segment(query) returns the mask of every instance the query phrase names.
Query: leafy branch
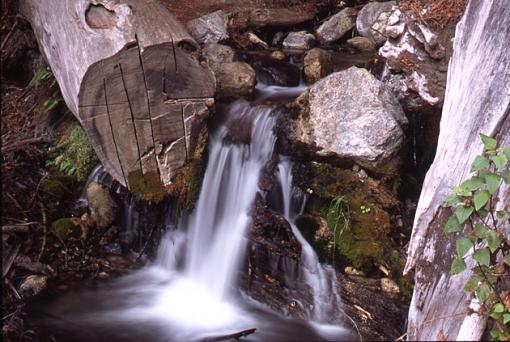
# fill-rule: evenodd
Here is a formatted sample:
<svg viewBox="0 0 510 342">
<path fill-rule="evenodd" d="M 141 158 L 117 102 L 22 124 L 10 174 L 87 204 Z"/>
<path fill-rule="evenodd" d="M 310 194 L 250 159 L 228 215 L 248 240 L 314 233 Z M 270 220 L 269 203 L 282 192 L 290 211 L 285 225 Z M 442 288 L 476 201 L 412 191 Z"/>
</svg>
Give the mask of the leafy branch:
<svg viewBox="0 0 510 342">
<path fill-rule="evenodd" d="M 498 291 L 498 287 L 504 279 L 509 277 L 510 269 L 510 214 L 508 206 L 500 210 L 495 209 L 496 196 L 503 183 L 510 184 L 510 146 L 497 147 L 497 140 L 482 134 L 480 136 L 484 146 L 484 152 L 475 158 L 471 167 L 472 176 L 461 184 L 453 189 L 453 193 L 444 200 L 443 207 L 452 207 L 453 213 L 445 225 L 444 230 L 446 234 L 457 233 L 458 237 L 455 242 L 456 250 L 456 256 L 451 265 L 451 273 L 455 275 L 463 272 L 467 269 L 466 258 L 471 257 L 477 264 L 471 268 L 473 274 L 465 285 L 464 290 L 473 293 L 482 305 L 482 314 L 486 314 L 495 320 L 495 329 L 490 332 L 492 339 L 497 340 L 510 340 L 510 291 Z"/>
</svg>

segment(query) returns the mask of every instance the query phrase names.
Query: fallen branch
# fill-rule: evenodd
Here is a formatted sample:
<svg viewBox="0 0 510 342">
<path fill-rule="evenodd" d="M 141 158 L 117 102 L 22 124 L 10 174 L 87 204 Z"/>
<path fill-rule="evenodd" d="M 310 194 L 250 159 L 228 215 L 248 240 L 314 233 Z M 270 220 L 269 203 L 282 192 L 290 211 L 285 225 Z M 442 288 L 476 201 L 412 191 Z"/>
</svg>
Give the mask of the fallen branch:
<svg viewBox="0 0 510 342">
<path fill-rule="evenodd" d="M 2 147 L 1 152 L 3 153 L 10 152 L 14 150 L 18 149 L 28 144 L 40 144 L 44 143 L 48 144 L 51 143 L 51 140 L 45 137 L 37 137 L 39 138 L 35 138 L 25 139 L 6 146 Z"/>
<path fill-rule="evenodd" d="M 254 333 L 256 330 L 256 328 L 252 328 L 235 333 L 227 335 L 220 336 L 214 337 L 206 338 L 201 341 L 206 342 L 211 342 L 224 341 L 232 339 L 238 339 L 242 337 L 245 337 L 249 335 Z"/>
<path fill-rule="evenodd" d="M 29 226 L 33 225 L 37 225 L 41 223 L 38 222 L 29 222 L 25 223 L 15 224 L 10 225 L 6 225 L 2 226 L 2 233 L 7 233 L 5 234 L 12 233 L 27 233 L 29 230 Z"/>
</svg>

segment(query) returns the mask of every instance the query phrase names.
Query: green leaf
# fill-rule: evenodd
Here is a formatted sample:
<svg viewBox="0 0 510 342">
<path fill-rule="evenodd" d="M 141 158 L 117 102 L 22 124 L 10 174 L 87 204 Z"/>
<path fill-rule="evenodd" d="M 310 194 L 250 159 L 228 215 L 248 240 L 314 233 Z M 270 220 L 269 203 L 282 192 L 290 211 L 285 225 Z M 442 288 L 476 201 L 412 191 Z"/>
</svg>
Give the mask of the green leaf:
<svg viewBox="0 0 510 342">
<path fill-rule="evenodd" d="M 462 272 L 466 269 L 466 265 L 463 259 L 461 258 L 455 258 L 451 265 L 451 273 L 454 275 L 458 274 Z"/>
<path fill-rule="evenodd" d="M 475 290 L 476 296 L 481 302 L 485 302 L 488 298 L 489 299 L 492 293 L 492 291 L 489 285 L 487 284 L 482 284 Z"/>
<path fill-rule="evenodd" d="M 485 209 L 481 209 L 477 211 L 477 213 L 480 218 L 484 218 L 488 216 L 489 212 Z"/>
<path fill-rule="evenodd" d="M 505 325 L 510 322 L 510 313 L 505 313 L 503 316 L 503 324 L 505 324 Z"/>
<path fill-rule="evenodd" d="M 495 174 L 490 174 L 485 177 L 485 178 L 489 192 L 491 193 L 489 194 L 493 194 L 498 190 L 501 179 L 500 176 L 499 176 Z"/>
<path fill-rule="evenodd" d="M 490 251 L 494 253 L 499 247 L 501 243 L 501 239 L 498 236 L 497 232 L 493 230 L 489 230 L 487 233 L 487 240 Z"/>
<path fill-rule="evenodd" d="M 483 278 L 482 276 L 474 274 L 470 278 L 466 283 L 464 287 L 464 291 L 466 292 L 470 292 L 474 290 L 478 285 L 478 284 Z"/>
<path fill-rule="evenodd" d="M 473 258 L 481 264 L 481 265 L 490 266 L 490 252 L 488 248 L 483 248 L 475 251 Z"/>
<path fill-rule="evenodd" d="M 476 157 L 471 167 L 471 171 L 475 172 L 476 171 L 486 170 L 489 168 L 490 164 L 489 159 L 483 156 L 476 156 Z"/>
<path fill-rule="evenodd" d="M 463 224 L 470 216 L 474 211 L 474 208 L 471 206 L 467 207 L 463 206 L 461 206 L 456 209 L 455 214 L 460 224 Z"/>
<path fill-rule="evenodd" d="M 501 334 L 501 332 L 497 330 L 491 330 L 490 332 L 490 336 L 494 339 L 499 339 L 499 338 Z"/>
<path fill-rule="evenodd" d="M 502 153 L 509 159 L 510 159 L 510 146 L 505 146 L 501 148 Z"/>
<path fill-rule="evenodd" d="M 498 155 L 493 157 L 493 161 L 495 164 L 498 170 L 501 171 L 504 169 L 508 161 L 507 157 L 504 155 Z"/>
<path fill-rule="evenodd" d="M 506 171 L 502 173 L 502 178 L 503 178 L 505 183 L 508 184 L 510 184 L 510 171 Z"/>
<path fill-rule="evenodd" d="M 456 240 L 456 249 L 458 257 L 461 258 L 473 247 L 473 243 L 472 242 L 469 238 L 465 237 L 461 237 Z"/>
<path fill-rule="evenodd" d="M 494 312 L 490 314 L 490 317 L 496 320 L 500 320 L 499 319 L 502 315 L 502 313 L 494 313 Z"/>
<path fill-rule="evenodd" d="M 477 211 L 481 209 L 486 205 L 489 200 L 491 195 L 490 195 L 488 191 L 476 191 L 474 195 L 474 204 L 475 208 Z"/>
<path fill-rule="evenodd" d="M 471 178 L 465 181 L 460 185 L 460 189 L 464 191 L 474 191 L 480 188 L 484 183 L 484 179 L 480 177 L 471 177 Z"/>
<path fill-rule="evenodd" d="M 501 303 L 497 303 L 494 305 L 493 312 L 496 313 L 503 313 L 505 310 L 505 308 L 503 304 Z"/>
<path fill-rule="evenodd" d="M 499 219 L 503 219 L 510 215 L 510 212 L 509 212 L 505 210 L 500 210 L 496 212 L 496 217 Z"/>
<path fill-rule="evenodd" d="M 497 145 L 497 141 L 495 139 L 483 134 L 480 134 L 481 139 L 486 149 L 489 150 L 495 149 Z"/>
<path fill-rule="evenodd" d="M 503 260 L 509 267 L 510 265 L 510 254 L 508 254 L 504 256 Z"/>
<path fill-rule="evenodd" d="M 480 224 L 476 224 L 474 228 L 475 235 L 479 238 L 481 239 L 485 239 L 488 231 L 488 229 L 484 226 Z"/>
<path fill-rule="evenodd" d="M 443 203 L 443 207 L 450 207 L 460 203 L 462 203 L 462 198 L 454 194 L 450 194 L 452 195 L 447 196 Z"/>
<path fill-rule="evenodd" d="M 445 223 L 444 232 L 445 234 L 451 233 L 458 232 L 462 230 L 462 227 L 455 216 L 451 216 L 448 220 L 446 224 Z"/>
</svg>

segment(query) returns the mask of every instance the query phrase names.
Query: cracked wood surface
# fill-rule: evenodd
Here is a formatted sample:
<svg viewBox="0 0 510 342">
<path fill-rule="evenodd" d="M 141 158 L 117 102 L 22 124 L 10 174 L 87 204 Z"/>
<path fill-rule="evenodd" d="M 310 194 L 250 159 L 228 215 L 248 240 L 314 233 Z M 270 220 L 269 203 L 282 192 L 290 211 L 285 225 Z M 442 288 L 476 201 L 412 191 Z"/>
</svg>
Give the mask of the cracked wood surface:
<svg viewBox="0 0 510 342">
<path fill-rule="evenodd" d="M 470 296 L 462 290 L 471 273 L 467 271 L 455 276 L 450 275 L 450 266 L 455 256 L 455 236 L 443 234 L 443 227 L 451 213 L 449 208 L 442 208 L 441 204 L 452 188 L 468 178 L 472 161 L 484 150 L 478 134 L 483 133 L 496 138 L 501 145 L 510 145 L 510 54 L 507 49 L 510 44 L 510 9 L 503 0 L 470 0 L 465 13 L 456 30 L 454 42 L 454 51 L 449 67 L 446 93 L 440 127 L 439 139 L 435 159 L 427 174 L 419 201 L 409 248 L 406 272 L 415 269 L 415 286 L 408 319 L 408 340 L 429 340 L 446 339 L 477 340 L 481 338 L 485 328 L 486 318 L 467 312 Z M 497 209 L 510 202 L 510 187 L 503 185 L 498 194 Z"/>
<path fill-rule="evenodd" d="M 194 148 L 194 141 L 213 102 L 215 82 L 211 71 L 198 60 L 198 46 L 172 14 L 156 0 L 21 0 L 20 11 L 31 23 L 43 54 L 46 58 L 58 82 L 66 104 L 83 126 L 99 158 L 109 173 L 122 184 L 128 186 L 129 175 L 141 170 L 143 174 L 156 173 L 164 184 L 169 184 L 174 171 L 186 163 Z"/>
</svg>

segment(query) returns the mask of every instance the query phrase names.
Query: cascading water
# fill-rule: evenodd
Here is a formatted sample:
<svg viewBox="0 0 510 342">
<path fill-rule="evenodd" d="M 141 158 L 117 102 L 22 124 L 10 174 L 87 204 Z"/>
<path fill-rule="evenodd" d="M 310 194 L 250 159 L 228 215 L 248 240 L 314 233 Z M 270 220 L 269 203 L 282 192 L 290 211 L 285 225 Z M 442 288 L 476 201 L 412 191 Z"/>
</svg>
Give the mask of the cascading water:
<svg viewBox="0 0 510 342">
<path fill-rule="evenodd" d="M 335 271 L 329 266 L 325 266 L 321 265 L 315 252 L 294 223 L 294 217 L 302 212 L 302 205 L 297 213 L 293 204 L 293 197 L 298 197 L 298 202 L 304 203 L 305 195 L 292 187 L 292 164 L 288 158 L 284 157 L 280 157 L 281 161 L 278 166 L 278 178 L 282 191 L 284 217 L 288 220 L 295 236 L 301 245 L 302 249 L 300 267 L 300 275 L 303 279 L 310 289 L 313 300 L 313 307 L 309 312 L 309 318 L 318 323 L 338 323 L 338 313 L 341 303 L 340 295 L 337 290 L 336 277 Z"/>
<path fill-rule="evenodd" d="M 251 222 L 250 211 L 259 188 L 259 177 L 264 166 L 271 160 L 276 139 L 273 130 L 276 121 L 269 106 L 255 106 L 241 100 L 230 105 L 226 122 L 219 126 L 210 138 L 208 163 L 196 208 L 190 217 L 182 219 L 179 229 L 170 231 L 162 240 L 156 261 L 153 265 L 118 280 L 110 290 L 76 295 L 60 300 L 66 304 L 56 305 L 52 313 L 74 323 L 74 340 L 98 339 L 98 334 L 108 335 L 113 327 L 118 331 L 106 340 L 153 340 L 164 341 L 199 340 L 213 336 L 222 336 L 252 328 L 258 329 L 248 340 L 314 340 L 328 338 L 337 340 L 353 338 L 348 330 L 341 326 L 339 313 L 340 297 L 336 289 L 334 270 L 321 266 L 312 248 L 292 222 L 297 213 L 291 199 L 301 195 L 292 188 L 291 162 L 283 156 L 278 166 L 277 177 L 282 188 L 284 216 L 291 224 L 293 232 L 302 246 L 300 273 L 294 296 L 306 296 L 302 289 L 313 296 L 313 307 L 307 308 L 308 322 L 284 316 L 240 293 L 237 284 L 242 262 L 246 254 L 247 230 Z M 236 143 L 231 131 L 239 122 L 247 126 L 241 129 L 243 143 Z M 93 302 L 105 297 L 103 306 L 92 306 Z M 79 310 L 69 310 L 72 301 L 78 302 Z M 147 326 L 141 336 L 134 326 Z M 80 335 L 92 331 L 97 334 L 88 338 Z"/>
</svg>

